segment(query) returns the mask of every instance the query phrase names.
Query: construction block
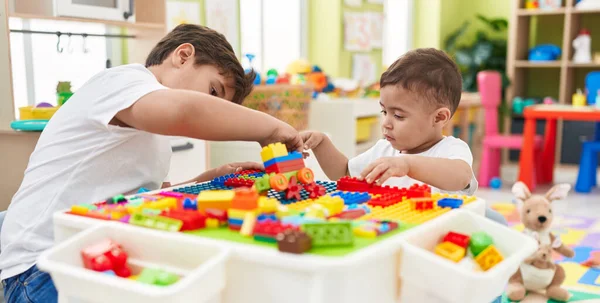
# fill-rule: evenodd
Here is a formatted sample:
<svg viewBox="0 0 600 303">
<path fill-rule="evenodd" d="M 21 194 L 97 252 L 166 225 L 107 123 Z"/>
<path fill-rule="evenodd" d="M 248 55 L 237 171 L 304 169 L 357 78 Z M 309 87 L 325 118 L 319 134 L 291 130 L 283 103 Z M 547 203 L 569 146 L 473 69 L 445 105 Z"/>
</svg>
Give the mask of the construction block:
<svg viewBox="0 0 600 303">
<path fill-rule="evenodd" d="M 303 160 L 303 155 L 297 151 L 293 151 L 288 154 L 289 155 L 274 158 L 270 160 L 266 161 L 264 161 L 264 166 L 267 167 L 272 165 L 275 164 L 283 163 L 291 161 L 301 159 L 299 160 Z"/>
<path fill-rule="evenodd" d="M 329 216 L 330 220 L 332 218 L 336 218 L 346 220 L 352 220 L 357 219 L 365 215 L 366 213 L 364 209 L 350 209 L 352 210 L 347 210 L 335 215 L 331 216 Z"/>
<path fill-rule="evenodd" d="M 310 250 L 312 246 L 311 242 L 312 242 L 311 238 L 305 233 L 301 231 L 289 229 L 277 234 L 276 238 L 278 246 L 279 251 L 297 254 L 301 254 L 305 252 Z"/>
<path fill-rule="evenodd" d="M 147 284 L 159 286 L 167 286 L 175 283 L 179 280 L 178 276 L 159 269 L 148 268 L 144 268 L 141 273 L 137 276 L 136 281 Z"/>
<path fill-rule="evenodd" d="M 185 198 L 183 202 L 183 208 L 186 209 L 193 210 L 197 210 L 197 202 L 195 199 Z"/>
<path fill-rule="evenodd" d="M 224 185 L 227 186 L 235 188 L 242 187 L 252 187 L 256 181 L 248 179 L 245 179 L 241 177 L 236 177 L 238 178 L 230 178 L 224 181 Z"/>
<path fill-rule="evenodd" d="M 88 212 L 89 210 L 90 209 L 84 206 L 78 205 L 73 205 L 71 208 L 71 212 L 72 214 L 81 215 L 86 215 Z"/>
<path fill-rule="evenodd" d="M 166 197 L 179 198 L 183 198 L 183 194 L 175 192 L 167 191 L 163 191 L 158 194 L 161 196 Z"/>
<path fill-rule="evenodd" d="M 281 143 L 275 143 L 273 144 L 269 144 L 269 145 L 262 148 L 261 153 L 261 158 L 263 162 L 266 162 L 274 158 L 286 156 L 288 155 L 287 149 L 285 145 Z"/>
<path fill-rule="evenodd" d="M 431 187 L 426 184 L 413 184 L 412 186 L 408 188 L 408 198 L 426 198 L 431 197 Z"/>
<path fill-rule="evenodd" d="M 344 176 L 337 181 L 337 189 L 343 191 L 362 192 L 366 192 L 374 194 L 397 193 L 401 190 L 399 188 L 395 187 L 386 186 L 382 187 L 374 184 L 370 184 L 363 180 L 360 180 L 354 177 Z"/>
<path fill-rule="evenodd" d="M 440 256 L 450 260 L 454 262 L 458 262 L 464 258 L 466 254 L 466 250 L 462 247 L 450 242 L 442 242 L 435 247 L 435 253 Z"/>
<path fill-rule="evenodd" d="M 463 200 L 462 199 L 452 198 L 443 198 L 437 201 L 437 205 L 440 207 L 448 207 L 453 209 L 458 208 L 463 204 Z"/>
<path fill-rule="evenodd" d="M 183 223 L 179 231 L 197 230 L 206 227 L 206 221 L 207 217 L 203 214 L 194 210 L 171 210 L 167 211 L 162 211 L 161 216 L 179 220 L 181 220 Z"/>
<path fill-rule="evenodd" d="M 295 159 L 297 160 L 293 160 L 280 163 L 276 163 L 265 167 L 265 172 L 270 174 L 271 173 L 284 173 L 293 171 L 297 171 L 305 167 L 304 160 L 302 159 Z"/>
<path fill-rule="evenodd" d="M 269 220 L 265 220 L 256 223 L 253 232 L 254 235 L 259 235 L 265 237 L 269 237 L 274 239 L 277 234 L 285 230 L 290 229 L 297 229 L 293 225 L 281 223 L 281 222 Z"/>
<path fill-rule="evenodd" d="M 256 215 L 254 213 L 248 212 L 250 213 L 246 213 L 240 232 L 243 236 L 252 236 L 252 233 L 255 225 L 257 221 Z"/>
<path fill-rule="evenodd" d="M 216 219 L 220 222 L 226 222 L 228 218 L 227 211 L 222 210 L 218 209 L 214 209 L 208 208 L 210 209 L 206 209 L 204 212 L 208 218 Z"/>
<path fill-rule="evenodd" d="M 359 204 L 367 202 L 371 199 L 371 197 L 368 193 L 364 192 L 343 192 L 342 191 L 331 194 L 331 196 L 337 196 L 341 197 L 346 205 L 353 204 Z"/>
<path fill-rule="evenodd" d="M 344 201 L 341 197 L 337 196 L 323 196 L 318 199 L 314 201 L 314 203 L 322 206 L 328 210 L 328 216 L 334 216 L 341 213 L 343 211 L 344 207 Z"/>
<path fill-rule="evenodd" d="M 503 257 L 499 251 L 498 251 L 494 245 L 489 245 L 488 247 L 475 257 L 475 260 L 479 265 L 483 271 L 486 271 L 493 267 L 497 264 L 503 261 Z"/>
<path fill-rule="evenodd" d="M 227 212 L 227 215 L 228 219 L 234 219 L 243 220 L 245 217 L 247 213 L 251 213 L 255 215 L 257 215 L 258 209 L 249 210 L 245 210 L 237 209 L 230 208 Z"/>
<path fill-rule="evenodd" d="M 470 237 L 466 235 L 458 233 L 453 232 L 449 232 L 443 239 L 442 241 L 446 242 L 450 242 L 462 247 L 466 249 L 469 245 Z"/>
<path fill-rule="evenodd" d="M 375 207 L 377 206 L 385 208 L 396 204 L 402 201 L 403 201 L 404 196 L 400 193 L 384 193 L 368 201 L 368 204 Z"/>
<path fill-rule="evenodd" d="M 206 209 L 211 208 L 225 210 L 225 211 L 230 208 L 235 195 L 234 191 L 230 190 L 214 190 L 210 191 L 203 191 L 198 195 L 197 202 L 199 211 L 203 211 Z"/>
<path fill-rule="evenodd" d="M 325 223 L 305 223 L 301 225 L 301 229 L 311 237 L 313 246 L 316 247 L 339 246 L 353 245 L 354 241 L 352 226 L 350 222 L 329 222 Z"/>
<path fill-rule="evenodd" d="M 136 213 L 131 215 L 129 222 L 130 224 L 144 227 L 162 230 L 175 232 L 180 230 L 183 224 L 182 220 L 173 219 L 165 217 L 159 216 L 150 216 L 139 213 Z"/>
<path fill-rule="evenodd" d="M 254 186 L 259 193 L 261 193 L 270 189 L 271 189 L 270 180 L 270 176 L 267 174 L 264 175 L 255 179 L 254 182 Z"/>
<path fill-rule="evenodd" d="M 288 179 L 289 178 L 285 176 L 286 175 L 273 173 L 269 175 L 269 183 L 271 188 L 276 191 L 282 191 L 286 189 L 287 189 L 289 183 Z"/>
<path fill-rule="evenodd" d="M 309 183 L 304 186 L 305 191 L 309 193 L 309 198 L 314 199 L 318 197 L 322 196 L 326 194 L 326 190 L 325 187 L 316 183 Z"/>
<path fill-rule="evenodd" d="M 263 174 L 264 172 L 260 170 L 245 170 L 241 171 L 234 174 L 240 176 L 250 175 Z"/>
<path fill-rule="evenodd" d="M 228 175 L 217 177 L 212 180 L 210 184 L 213 186 L 226 186 L 223 184 L 229 179 L 238 177 L 234 174 L 228 174 Z"/>
<path fill-rule="evenodd" d="M 278 200 L 276 199 L 265 197 L 259 197 L 258 202 L 258 209 L 260 213 L 274 213 L 278 210 L 277 209 L 280 204 Z"/>
<path fill-rule="evenodd" d="M 255 210 L 258 206 L 259 193 L 253 188 L 238 188 L 234 190 L 235 194 L 231 204 L 231 208 L 242 210 Z"/>
<path fill-rule="evenodd" d="M 208 228 L 215 228 L 220 227 L 220 223 L 219 220 L 212 218 L 207 218 L 205 222 L 205 226 Z"/>
<path fill-rule="evenodd" d="M 300 190 L 301 192 L 302 187 L 298 184 L 296 176 L 292 176 L 289 181 L 288 186 L 286 192 L 286 199 L 297 199 L 297 200 L 301 199 Z"/>
<path fill-rule="evenodd" d="M 429 210 L 433 209 L 435 206 L 435 202 L 430 198 L 409 198 L 409 202 L 412 210 L 421 210 L 419 211 Z"/>
<path fill-rule="evenodd" d="M 480 254 L 483 251 L 489 246 L 493 244 L 493 240 L 491 236 L 488 234 L 484 232 L 476 232 L 471 235 L 471 236 L 469 244 L 469 248 L 473 255 L 476 256 Z"/>
</svg>

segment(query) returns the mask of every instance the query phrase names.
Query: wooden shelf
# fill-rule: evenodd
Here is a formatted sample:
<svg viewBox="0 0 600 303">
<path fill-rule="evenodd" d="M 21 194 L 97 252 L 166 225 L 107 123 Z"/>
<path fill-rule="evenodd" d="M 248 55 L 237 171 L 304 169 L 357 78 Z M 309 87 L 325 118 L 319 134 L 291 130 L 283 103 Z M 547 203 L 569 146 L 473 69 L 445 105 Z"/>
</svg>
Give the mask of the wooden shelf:
<svg viewBox="0 0 600 303">
<path fill-rule="evenodd" d="M 522 16 L 545 15 L 561 15 L 565 14 L 567 10 L 563 7 L 561 8 L 552 10 L 534 9 L 519 9 L 517 13 L 517 15 Z"/>
<path fill-rule="evenodd" d="M 561 61 L 534 61 L 522 60 L 518 60 L 516 61 L 515 62 L 515 67 L 526 68 L 560 68 L 561 66 Z"/>
<path fill-rule="evenodd" d="M 98 19 L 75 18 L 71 17 L 59 17 L 39 15 L 28 14 L 18 13 L 11 13 L 9 16 L 11 17 L 25 19 L 31 19 L 50 20 L 59 21 L 78 22 L 91 23 L 104 24 L 110 26 L 114 26 L 121 27 L 138 29 L 161 30 L 166 30 L 165 25 L 157 23 L 142 23 L 138 22 L 134 23 L 123 21 L 102 20 Z"/>
<path fill-rule="evenodd" d="M 592 63 L 575 63 L 571 62 L 567 65 L 570 67 L 579 68 L 577 67 L 584 68 L 600 68 L 600 63 L 590 62 Z"/>
<path fill-rule="evenodd" d="M 573 8 L 569 11 L 573 14 L 587 14 L 600 13 L 600 9 L 581 9 Z"/>
</svg>

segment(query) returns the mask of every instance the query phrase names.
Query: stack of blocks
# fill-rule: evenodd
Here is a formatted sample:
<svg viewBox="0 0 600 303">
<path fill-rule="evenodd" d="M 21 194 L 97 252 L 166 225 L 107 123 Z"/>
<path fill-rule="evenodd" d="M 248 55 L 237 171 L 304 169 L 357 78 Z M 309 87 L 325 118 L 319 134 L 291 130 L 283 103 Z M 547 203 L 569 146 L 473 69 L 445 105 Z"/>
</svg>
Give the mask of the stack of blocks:
<svg viewBox="0 0 600 303">
<path fill-rule="evenodd" d="M 443 238 L 442 242 L 435 247 L 434 252 L 438 255 L 457 263 L 467 256 L 467 248 L 482 271 L 486 271 L 502 261 L 503 257 L 493 244 L 493 240 L 491 236 L 484 232 L 475 232 L 470 237 L 466 235 L 454 232 L 450 232 Z"/>
</svg>

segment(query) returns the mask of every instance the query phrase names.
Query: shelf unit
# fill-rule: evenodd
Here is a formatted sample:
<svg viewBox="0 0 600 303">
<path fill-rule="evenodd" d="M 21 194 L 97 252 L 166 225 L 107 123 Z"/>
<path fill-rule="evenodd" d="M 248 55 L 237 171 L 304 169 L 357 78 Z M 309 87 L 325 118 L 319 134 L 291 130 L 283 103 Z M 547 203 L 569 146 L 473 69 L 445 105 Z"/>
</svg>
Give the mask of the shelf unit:
<svg viewBox="0 0 600 303">
<path fill-rule="evenodd" d="M 600 18 L 600 9 L 582 10 L 574 7 L 575 0 L 563 0 L 563 7 L 551 10 L 545 9 L 524 9 L 526 0 L 512 0 L 512 13 L 509 22 L 509 29 L 507 63 L 507 74 L 512 83 L 505 92 L 509 107 L 515 96 L 527 97 L 529 81 L 545 81 L 536 79 L 528 79 L 528 74 L 537 69 L 543 69 L 544 76 L 549 78 L 554 77 L 554 73 L 558 73 L 558 94 L 552 97 L 557 98 L 560 104 L 570 104 L 572 95 L 578 87 L 583 88 L 580 74 L 589 70 L 600 69 L 600 63 L 592 63 L 578 64 L 572 62 L 573 52 L 572 42 L 576 37 L 581 27 L 583 18 Z M 539 20 L 545 18 L 556 18 L 563 17 L 562 36 L 559 43 L 562 51 L 561 60 L 545 62 L 532 62 L 527 60 L 531 40 L 530 33 L 535 28 L 532 24 L 532 18 Z M 558 127 L 556 162 L 561 158 L 560 149 L 562 139 L 563 123 L 559 120 Z M 513 117 L 507 114 L 504 125 L 504 133 L 509 134 Z M 503 156 L 505 163 L 509 156 L 506 151 Z M 537 28 L 537 34 L 544 30 L 543 26 Z M 547 41 L 536 41 L 540 43 L 547 43 Z M 600 49 L 595 49 L 597 53 Z"/>
</svg>

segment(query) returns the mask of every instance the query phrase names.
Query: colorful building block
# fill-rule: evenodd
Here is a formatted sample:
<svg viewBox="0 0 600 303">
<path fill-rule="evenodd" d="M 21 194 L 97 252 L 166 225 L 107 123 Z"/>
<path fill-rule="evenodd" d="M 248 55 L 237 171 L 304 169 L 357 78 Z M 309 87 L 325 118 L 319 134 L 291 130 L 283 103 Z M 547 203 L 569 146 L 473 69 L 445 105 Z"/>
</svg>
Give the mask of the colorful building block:
<svg viewBox="0 0 600 303">
<path fill-rule="evenodd" d="M 297 151 L 293 151 L 288 154 L 288 155 L 275 158 L 272 159 L 267 161 L 264 161 L 264 167 L 266 167 L 270 166 L 274 164 L 282 163 L 295 160 L 303 160 L 303 155 Z"/>
<path fill-rule="evenodd" d="M 435 247 L 434 252 L 438 255 L 454 262 L 458 262 L 464 258 L 466 254 L 466 250 L 462 247 L 455 244 L 451 242 L 442 242 Z"/>
<path fill-rule="evenodd" d="M 350 220 L 357 219 L 365 215 L 366 213 L 364 209 L 352 209 L 350 210 L 346 210 L 341 213 L 331 216 L 328 217 L 331 218 L 337 218 L 345 220 Z"/>
<path fill-rule="evenodd" d="M 95 244 L 87 247 L 82 250 L 81 253 L 82 260 L 85 267 L 92 270 L 103 272 L 111 270 L 119 277 L 130 277 L 131 272 L 127 265 L 127 254 L 119 244 L 109 239 L 105 239 Z"/>
<path fill-rule="evenodd" d="M 168 211 L 162 211 L 161 216 L 179 220 L 183 223 L 180 229 L 180 231 L 196 230 L 206 227 L 206 221 L 207 217 L 203 214 L 194 210 L 170 210 Z"/>
<path fill-rule="evenodd" d="M 298 229 L 293 226 L 289 224 L 284 224 L 278 221 L 264 220 L 256 223 L 253 231 L 253 236 L 261 238 L 271 238 L 270 242 L 275 242 L 275 238 L 277 234 L 285 230 L 290 229 Z"/>
<path fill-rule="evenodd" d="M 494 245 L 489 245 L 488 247 L 475 257 L 475 260 L 479 265 L 483 271 L 486 271 L 493 267 L 497 264 L 503 261 L 503 257 L 499 251 L 498 251 Z"/>
<path fill-rule="evenodd" d="M 174 192 L 168 191 L 163 191 L 159 193 L 160 196 L 176 198 L 183 198 L 183 194 L 181 193 Z"/>
<path fill-rule="evenodd" d="M 440 207 L 448 207 L 453 209 L 458 208 L 463 204 L 463 200 L 462 199 L 452 198 L 443 198 L 437 201 L 437 205 Z"/>
<path fill-rule="evenodd" d="M 206 209 L 204 212 L 208 218 L 215 219 L 216 219 L 220 222 L 226 222 L 228 218 L 227 211 L 226 211 L 219 209 L 214 209 L 208 208 L 210 209 Z"/>
<path fill-rule="evenodd" d="M 368 193 L 364 192 L 346 192 L 338 191 L 340 192 L 332 193 L 331 196 L 337 196 L 341 197 L 346 205 L 353 204 L 359 204 L 367 202 L 371 199 L 371 197 Z"/>
<path fill-rule="evenodd" d="M 368 204 L 372 206 L 377 207 L 377 206 L 385 208 L 396 204 L 402 201 L 403 201 L 404 196 L 400 193 L 386 193 L 381 195 L 380 195 L 373 198 L 369 201 L 368 200 Z"/>
<path fill-rule="evenodd" d="M 129 224 L 150 228 L 162 230 L 175 232 L 180 230 L 183 224 L 181 220 L 174 219 L 166 217 L 158 216 L 153 216 L 145 215 L 140 213 L 136 213 L 131 215 L 129 222 Z"/>
<path fill-rule="evenodd" d="M 244 236 L 252 236 L 252 233 L 255 225 L 257 221 L 256 215 L 251 212 L 246 213 L 246 214 L 244 219 L 240 230 L 240 234 Z"/>
<path fill-rule="evenodd" d="M 234 191 L 230 190 L 214 190 L 210 191 L 202 191 L 198 196 L 197 200 L 198 210 L 203 211 L 206 209 L 211 208 L 225 210 L 225 211 L 230 208 L 235 195 Z"/>
<path fill-rule="evenodd" d="M 411 206 L 411 209 L 416 210 L 422 210 L 420 211 L 426 210 L 430 210 L 434 208 L 435 207 L 435 203 L 433 199 L 429 198 L 409 198 L 409 202 Z"/>
<path fill-rule="evenodd" d="M 314 201 L 315 204 L 320 205 L 327 209 L 328 211 L 328 216 L 334 216 L 341 213 L 343 211 L 344 207 L 344 201 L 341 197 L 337 196 L 323 196 Z"/>
<path fill-rule="evenodd" d="M 462 247 L 466 249 L 469 245 L 470 237 L 466 235 L 454 232 L 449 232 L 443 239 L 442 241 L 446 242 L 450 242 Z"/>
<path fill-rule="evenodd" d="M 258 209 L 260 213 L 274 213 L 278 210 L 277 209 L 280 204 L 278 200 L 276 199 L 266 197 L 262 196 L 264 197 L 259 197 L 258 202 Z"/>
<path fill-rule="evenodd" d="M 235 188 L 244 187 L 251 187 L 254 185 L 255 181 L 250 179 L 247 179 L 240 177 L 236 178 L 230 178 L 224 181 L 224 185 L 227 186 Z"/>
<path fill-rule="evenodd" d="M 295 159 L 297 160 L 293 160 L 280 163 L 276 163 L 265 167 L 265 172 L 269 174 L 272 173 L 284 173 L 288 172 L 297 171 L 305 167 L 305 165 L 303 159 Z"/>
<path fill-rule="evenodd" d="M 185 198 L 182 205 L 184 209 L 195 210 L 197 210 L 197 202 L 195 199 Z"/>
<path fill-rule="evenodd" d="M 263 163 L 268 161 L 274 158 L 286 156 L 288 155 L 287 149 L 285 145 L 281 143 L 273 143 L 275 144 L 270 144 L 262 148 L 261 153 L 261 158 L 263 162 Z"/>
<path fill-rule="evenodd" d="M 234 190 L 235 194 L 231 204 L 231 208 L 241 210 L 255 210 L 258 206 L 259 193 L 253 188 L 238 188 Z"/>
<path fill-rule="evenodd" d="M 426 184 L 414 184 L 408 188 L 407 198 L 426 198 L 431 197 L 431 187 Z"/>
<path fill-rule="evenodd" d="M 469 244 L 469 248 L 473 255 L 477 256 L 489 246 L 493 244 L 493 240 L 491 236 L 488 234 L 484 232 L 476 232 L 471 235 L 471 236 Z"/>
<path fill-rule="evenodd" d="M 261 193 L 270 189 L 271 189 L 270 180 L 270 176 L 267 174 L 266 174 L 261 177 L 256 178 L 254 184 L 254 186 L 259 193 Z"/>
<path fill-rule="evenodd" d="M 277 234 L 276 238 L 278 246 L 279 251 L 297 254 L 301 254 L 310 250 L 312 246 L 312 241 L 310 237 L 305 233 L 301 231 L 289 229 Z"/>
<path fill-rule="evenodd" d="M 314 199 L 318 197 L 322 196 L 326 194 L 326 190 L 325 187 L 316 183 L 309 183 L 304 186 L 305 191 L 309 193 L 309 198 Z"/>
<path fill-rule="evenodd" d="M 325 223 L 306 223 L 301 225 L 301 229 L 311 237 L 313 246 L 316 247 L 339 246 L 353 245 L 354 241 L 352 226 L 350 222 L 329 222 Z"/>
<path fill-rule="evenodd" d="M 289 181 L 288 186 L 286 192 L 286 199 L 301 199 L 300 190 L 301 192 L 302 187 L 298 184 L 296 176 L 292 176 Z"/>
<path fill-rule="evenodd" d="M 373 184 L 375 183 L 370 184 L 363 180 L 360 180 L 355 177 L 344 176 L 338 180 L 337 185 L 337 189 L 343 191 L 362 192 L 366 192 L 374 194 L 395 193 L 399 193 L 400 189 L 396 187 L 384 186 L 380 186 Z"/>
<path fill-rule="evenodd" d="M 166 286 L 171 285 L 175 283 L 179 280 L 179 276 L 159 269 L 148 268 L 144 268 L 138 276 L 137 275 L 136 281 L 147 284 L 159 286 Z"/>
</svg>

